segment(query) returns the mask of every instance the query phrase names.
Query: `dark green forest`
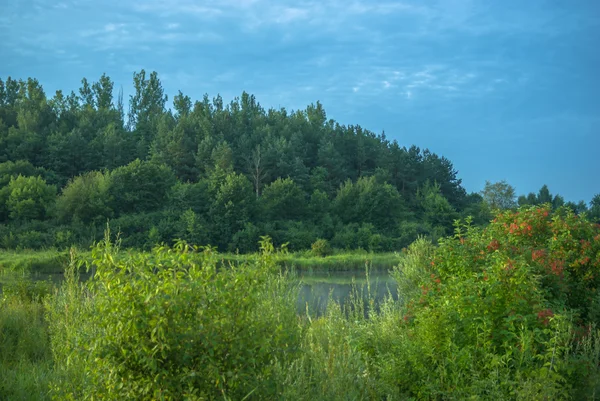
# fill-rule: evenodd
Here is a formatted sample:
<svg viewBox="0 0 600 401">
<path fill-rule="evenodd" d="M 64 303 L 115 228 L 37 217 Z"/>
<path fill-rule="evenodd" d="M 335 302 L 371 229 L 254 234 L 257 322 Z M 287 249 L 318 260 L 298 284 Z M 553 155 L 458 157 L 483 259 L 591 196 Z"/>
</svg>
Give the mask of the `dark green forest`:
<svg viewBox="0 0 600 401">
<path fill-rule="evenodd" d="M 328 118 L 320 102 L 295 111 L 262 108 L 254 96 L 244 92 L 228 104 L 219 96 L 194 101 L 179 91 L 170 104 L 156 72 L 133 73 L 133 93 L 125 104 L 121 89 L 117 97 L 114 82 L 104 74 L 96 83 L 83 79 L 77 94 L 59 91 L 49 98 L 38 80 L 0 79 L 0 247 L 6 249 L 63 247 L 74 245 L 88 246 L 100 239 L 107 225 L 120 233 L 124 247 L 148 248 L 162 242 L 170 244 L 177 238 L 196 244 L 210 244 L 224 251 L 254 252 L 261 235 L 269 235 L 277 245 L 288 243 L 291 250 L 307 249 L 318 239 L 327 240 L 333 248 L 378 251 L 399 250 L 421 235 L 435 239 L 452 233 L 454 219 L 472 216 L 475 225 L 487 224 L 495 209 L 510 209 L 518 206 L 551 203 L 554 208 L 566 205 L 577 213 L 586 213 L 591 220 L 600 221 L 600 194 L 589 202 L 567 202 L 559 195 L 552 195 L 545 184 L 537 194 L 518 196 L 507 182 L 488 183 L 480 193 L 467 193 L 451 161 L 424 148 L 400 143 L 356 125 L 342 125 Z"/>
</svg>

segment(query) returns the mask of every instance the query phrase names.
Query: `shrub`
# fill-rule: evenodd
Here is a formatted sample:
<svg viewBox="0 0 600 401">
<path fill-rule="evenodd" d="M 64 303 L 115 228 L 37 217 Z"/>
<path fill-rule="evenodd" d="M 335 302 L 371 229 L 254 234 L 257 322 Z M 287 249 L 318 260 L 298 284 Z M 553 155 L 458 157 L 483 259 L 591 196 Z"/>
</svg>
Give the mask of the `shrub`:
<svg viewBox="0 0 600 401">
<path fill-rule="evenodd" d="M 332 250 L 329 243 L 326 239 L 317 239 L 311 246 L 312 253 L 314 256 L 323 257 L 327 256 L 332 254 Z"/>
<path fill-rule="evenodd" d="M 472 396 L 494 399 L 584 399 L 599 390 L 597 359 L 600 351 L 596 346 L 600 333 L 596 331 L 598 288 L 600 281 L 600 228 L 564 209 L 551 216 L 549 206 L 503 212 L 485 229 L 472 228 L 468 223 L 456 225 L 456 236 L 439 241 L 439 247 L 434 250 L 421 239 L 412 245 L 403 264 L 394 272 L 400 283 L 400 292 L 405 298 L 405 308 L 397 321 L 402 328 L 394 328 L 392 337 L 382 329 L 390 325 L 375 325 L 373 338 L 388 339 L 376 345 L 369 345 L 377 372 L 382 376 L 382 386 L 402 394 L 420 398 L 466 398 Z M 392 315 L 381 319 L 388 322 L 392 321 Z"/>
<path fill-rule="evenodd" d="M 78 360 L 80 387 L 73 389 L 68 373 L 54 388 L 71 394 L 60 394 L 60 398 L 109 399 L 242 399 L 250 394 L 253 399 L 277 399 L 281 387 L 275 376 L 275 367 L 295 357 L 300 334 L 295 309 L 295 286 L 277 273 L 271 242 L 265 240 L 262 245 L 262 255 L 252 263 L 240 263 L 233 268 L 217 267 L 218 255 L 208 247 L 201 252 L 181 242 L 174 249 L 157 248 L 150 254 L 136 254 L 117 260 L 111 244 L 107 241 L 93 250 L 96 277 L 90 282 L 89 292 L 93 295 L 93 303 L 78 316 L 60 316 L 61 307 L 56 307 L 55 332 L 63 344 L 56 344 L 58 366 L 67 365 L 73 356 Z M 77 317 L 77 325 L 65 333 L 61 322 Z M 78 292 L 81 304 L 85 304 L 85 292 Z"/>
</svg>

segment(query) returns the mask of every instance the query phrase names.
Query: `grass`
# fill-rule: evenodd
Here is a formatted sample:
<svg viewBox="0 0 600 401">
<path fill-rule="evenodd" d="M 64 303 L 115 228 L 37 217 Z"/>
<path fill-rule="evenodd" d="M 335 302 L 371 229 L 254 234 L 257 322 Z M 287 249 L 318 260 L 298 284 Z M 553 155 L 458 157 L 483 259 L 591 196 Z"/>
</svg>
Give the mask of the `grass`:
<svg viewBox="0 0 600 401">
<path fill-rule="evenodd" d="M 301 271 L 363 271 L 368 263 L 370 270 L 388 270 L 399 263 L 402 256 L 397 253 L 373 253 L 356 251 L 352 252 L 342 252 L 324 257 L 317 257 L 306 251 L 279 255 L 277 263 L 285 269 Z M 0 275 L 7 272 L 36 275 L 37 274 L 63 274 L 68 261 L 68 252 L 55 250 L 29 251 L 6 251 L 0 252 Z M 253 261 L 257 256 L 253 254 L 246 255 L 242 254 L 225 253 L 220 255 L 221 263 L 235 265 L 247 260 Z M 135 250 L 121 251 L 122 254 L 138 254 L 142 252 Z M 85 259 L 90 259 L 89 251 L 78 254 Z"/>
<path fill-rule="evenodd" d="M 370 270 L 388 270 L 399 263 L 402 256 L 397 253 L 369 253 L 351 252 L 339 253 L 324 257 L 311 256 L 310 252 L 298 252 L 278 255 L 277 262 L 282 268 L 299 271 L 364 271 L 367 264 Z M 250 259 L 251 260 L 257 256 L 255 254 L 249 255 L 222 254 L 221 258 L 225 263 L 230 262 L 234 264 Z"/>
<path fill-rule="evenodd" d="M 379 272 L 373 276 L 371 272 L 368 281 L 364 270 L 357 272 L 345 272 L 341 271 L 329 273 L 318 271 L 298 275 L 299 281 L 304 284 L 320 284 L 343 285 L 350 285 L 354 284 L 361 285 L 368 283 L 375 284 L 375 283 L 384 284 L 393 280 L 386 272 Z"/>
<path fill-rule="evenodd" d="M 0 400 L 44 400 L 49 399 L 48 390 L 53 373 L 52 355 L 50 351 L 49 337 L 44 316 L 44 307 L 40 299 L 29 299 L 14 295 L 8 296 L 5 292 L 0 303 Z"/>
<path fill-rule="evenodd" d="M 312 270 L 339 271 L 364 270 L 368 263 L 370 270 L 385 270 L 390 269 L 399 262 L 401 256 L 396 253 L 341 253 L 323 257 L 317 257 L 304 254 L 290 254 L 283 257 L 280 263 L 288 267 L 292 267 L 299 271 Z"/>
<path fill-rule="evenodd" d="M 7 272 L 19 272 L 25 274 L 29 273 L 34 274 L 44 274 L 63 273 L 68 260 L 68 251 L 62 251 L 53 250 L 33 251 L 27 251 L 4 251 L 0 252 L 0 274 Z"/>
</svg>

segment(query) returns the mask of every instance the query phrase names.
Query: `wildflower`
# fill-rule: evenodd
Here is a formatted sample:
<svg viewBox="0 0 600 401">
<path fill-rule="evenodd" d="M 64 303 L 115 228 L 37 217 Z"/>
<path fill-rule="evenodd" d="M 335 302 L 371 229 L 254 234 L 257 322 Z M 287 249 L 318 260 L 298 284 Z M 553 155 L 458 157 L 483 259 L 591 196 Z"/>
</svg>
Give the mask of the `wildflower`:
<svg viewBox="0 0 600 401">
<path fill-rule="evenodd" d="M 498 240 L 496 239 L 492 239 L 492 241 L 487 245 L 487 249 L 490 251 L 493 251 L 498 250 L 500 245 Z"/>
<path fill-rule="evenodd" d="M 534 261 L 544 258 L 546 255 L 546 251 L 542 249 L 538 250 L 532 250 L 532 260 Z"/>
</svg>

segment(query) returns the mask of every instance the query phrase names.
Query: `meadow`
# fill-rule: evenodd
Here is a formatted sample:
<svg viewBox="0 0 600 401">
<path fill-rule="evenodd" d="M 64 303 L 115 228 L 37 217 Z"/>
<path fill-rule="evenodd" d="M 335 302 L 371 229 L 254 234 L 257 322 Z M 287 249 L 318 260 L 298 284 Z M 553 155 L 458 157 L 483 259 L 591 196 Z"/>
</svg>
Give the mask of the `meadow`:
<svg viewBox="0 0 600 401">
<path fill-rule="evenodd" d="M 504 400 L 593 400 L 600 397 L 600 294 L 600 226 L 565 210 L 552 213 L 548 208 L 536 207 L 501 213 L 487 228 L 472 227 L 468 222 L 456 223 L 455 234 L 434 244 L 422 237 L 399 256 L 390 272 L 401 296 L 376 302 L 369 286 L 357 286 L 346 303 L 330 302 L 322 316 L 298 313 L 296 305 L 299 288 L 296 269 L 282 269 L 281 260 L 289 257 L 284 250 L 275 248 L 268 237 L 262 239 L 259 253 L 227 265 L 214 249 L 193 247 L 181 241 L 173 247 L 157 247 L 150 252 L 124 252 L 108 237 L 82 256 L 73 250 L 66 258 L 65 280 L 59 286 L 42 281 L 15 280 L 4 284 L 0 304 L 0 399 L 20 400 L 45 399 L 250 400 L 254 399 L 311 400 L 418 400 L 475 399 Z M 91 260 L 96 271 L 93 279 L 78 280 Z M 14 262 L 20 257 L 7 255 L 3 258 Z"/>
</svg>

